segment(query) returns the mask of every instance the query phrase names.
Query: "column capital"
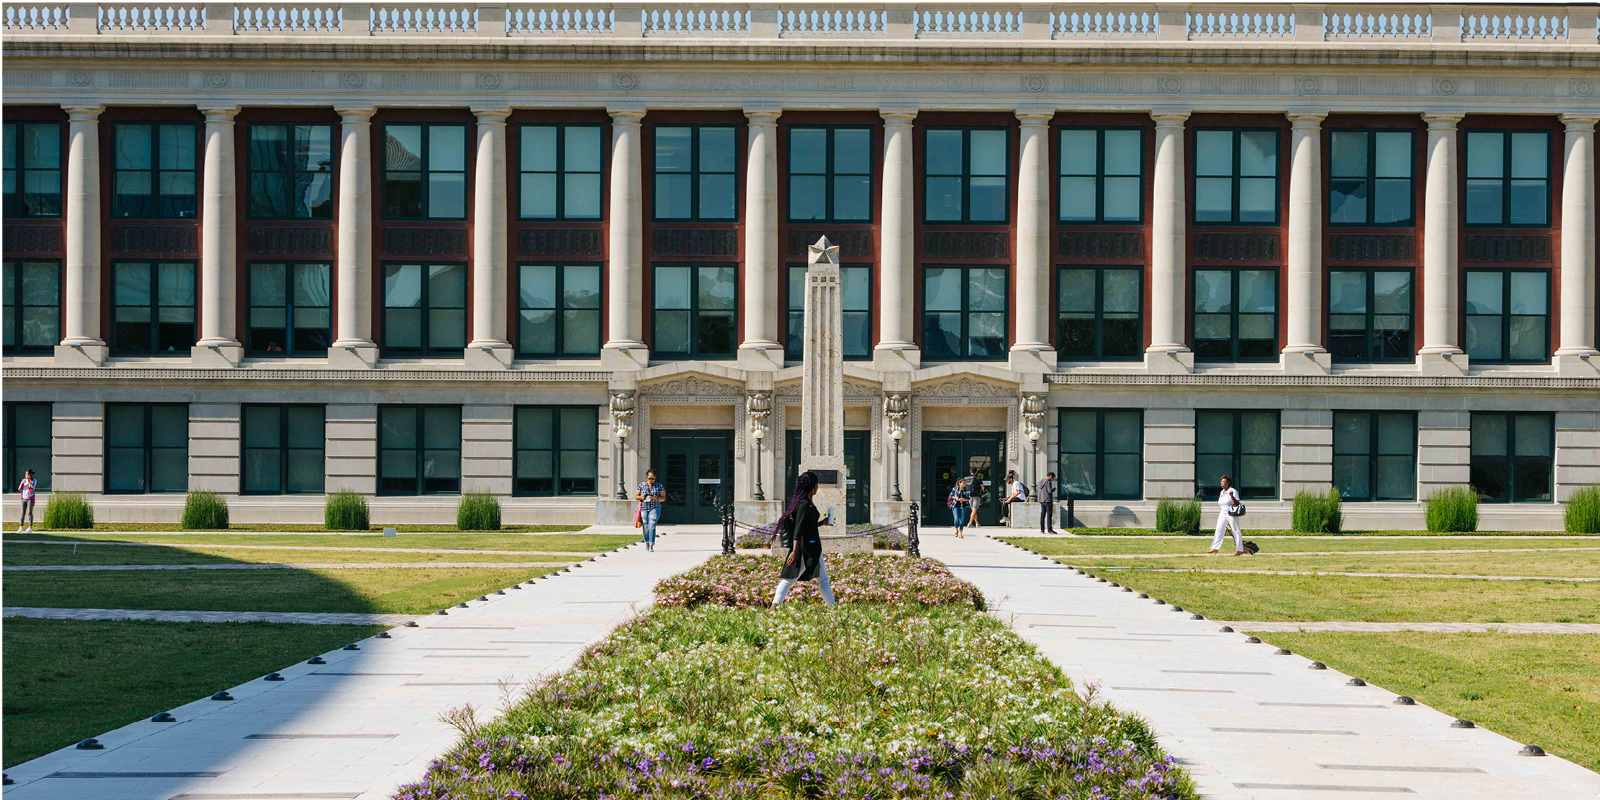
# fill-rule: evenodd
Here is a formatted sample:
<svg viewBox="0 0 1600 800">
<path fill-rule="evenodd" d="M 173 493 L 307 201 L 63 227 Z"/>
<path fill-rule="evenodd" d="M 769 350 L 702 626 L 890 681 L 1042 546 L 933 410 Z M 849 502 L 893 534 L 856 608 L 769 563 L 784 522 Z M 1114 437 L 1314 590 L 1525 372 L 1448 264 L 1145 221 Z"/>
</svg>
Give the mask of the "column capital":
<svg viewBox="0 0 1600 800">
<path fill-rule="evenodd" d="M 231 104 L 197 105 L 198 110 L 204 115 L 207 124 L 218 124 L 223 123 L 232 124 L 241 107 Z"/>
<path fill-rule="evenodd" d="M 60 106 L 67 113 L 71 122 L 97 122 L 99 115 L 104 111 L 105 106 L 101 104 L 77 104 Z"/>
<path fill-rule="evenodd" d="M 1593 130 L 1600 119 L 1600 114 L 1588 113 L 1562 113 L 1559 117 L 1569 132 L 1584 132 Z"/>
<path fill-rule="evenodd" d="M 1444 111 L 1424 112 L 1421 117 L 1428 125 L 1430 129 L 1455 129 L 1460 121 L 1465 117 L 1465 111 Z"/>
<path fill-rule="evenodd" d="M 343 125 L 359 124 L 369 124 L 377 110 L 375 106 L 336 106 L 335 110 L 340 116 Z"/>
<path fill-rule="evenodd" d="M 1151 117 L 1156 121 L 1158 127 L 1182 127 L 1190 116 L 1192 111 L 1186 109 L 1154 109 L 1149 112 Z"/>
<path fill-rule="evenodd" d="M 1024 108 L 1015 110 L 1015 115 L 1024 127 L 1037 126 L 1041 127 L 1046 126 L 1053 120 L 1057 113 L 1055 108 Z"/>
<path fill-rule="evenodd" d="M 608 107 L 606 110 L 614 125 L 638 125 L 647 112 L 647 108 L 639 107 Z"/>
<path fill-rule="evenodd" d="M 751 125 L 776 125 L 778 119 L 783 113 L 783 108 L 763 107 L 743 108 L 744 114 Z"/>
<path fill-rule="evenodd" d="M 899 125 L 908 126 L 912 125 L 920 109 L 910 108 L 880 108 L 879 112 L 886 125 Z"/>
<path fill-rule="evenodd" d="M 473 106 L 470 110 L 476 116 L 478 124 L 504 124 L 512 112 L 511 106 Z"/>
<path fill-rule="evenodd" d="M 1319 128 L 1328 115 L 1328 111 L 1286 111 L 1286 116 L 1294 128 Z"/>
</svg>

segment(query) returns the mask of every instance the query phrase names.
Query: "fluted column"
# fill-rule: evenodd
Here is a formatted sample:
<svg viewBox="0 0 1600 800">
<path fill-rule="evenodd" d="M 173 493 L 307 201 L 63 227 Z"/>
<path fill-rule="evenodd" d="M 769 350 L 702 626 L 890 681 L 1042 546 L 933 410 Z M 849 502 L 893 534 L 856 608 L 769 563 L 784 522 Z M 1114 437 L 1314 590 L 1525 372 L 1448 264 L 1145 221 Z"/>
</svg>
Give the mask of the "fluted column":
<svg viewBox="0 0 1600 800">
<path fill-rule="evenodd" d="M 1150 294 L 1151 342 L 1146 352 L 1147 368 L 1167 372 L 1192 370 L 1193 356 L 1185 343 L 1186 297 L 1186 224 L 1187 206 L 1185 196 L 1185 124 L 1190 112 L 1186 110 L 1157 110 L 1150 113 L 1155 122 L 1154 162 L 1152 171 L 1151 268 Z"/>
<path fill-rule="evenodd" d="M 613 369 L 643 368 L 648 362 L 648 350 L 641 337 L 643 300 L 642 279 L 642 224 L 641 121 L 646 112 L 643 108 L 608 108 L 612 121 L 612 147 L 610 173 L 608 257 L 608 339 L 602 351 L 602 364 Z"/>
<path fill-rule="evenodd" d="M 1049 315 L 1051 293 L 1049 233 L 1050 191 L 1049 125 L 1056 112 L 1052 110 L 1019 110 L 1015 113 L 1021 122 L 1018 166 L 1016 268 L 1015 306 L 1016 332 L 1009 359 L 1011 369 L 1033 372 L 1054 371 L 1056 363 L 1055 352 L 1049 343 Z"/>
<path fill-rule="evenodd" d="M 1286 275 L 1287 301 L 1287 342 L 1281 352 L 1285 369 L 1292 372 L 1327 372 L 1331 363 L 1322 342 L 1322 235 L 1321 124 L 1328 114 L 1319 112 L 1292 112 L 1287 115 L 1292 127 L 1289 190 Z"/>
<path fill-rule="evenodd" d="M 233 105 L 200 107 L 205 117 L 201 210 L 200 338 L 191 351 L 195 364 L 237 365 L 243 354 L 236 330 L 237 240 L 234 141 L 234 118 L 239 109 Z"/>
<path fill-rule="evenodd" d="M 100 335 L 100 189 L 98 159 L 99 147 L 98 117 L 104 107 L 100 105 L 64 106 L 69 118 L 66 176 L 63 308 L 64 314 L 63 338 L 56 350 L 56 359 L 69 364 L 102 364 L 108 348 Z"/>
<path fill-rule="evenodd" d="M 1458 215 L 1457 160 L 1457 125 L 1464 115 L 1458 112 L 1423 114 L 1428 127 L 1425 176 L 1423 251 L 1423 345 L 1419 350 L 1418 362 L 1426 367 L 1454 371 L 1466 368 L 1466 358 L 1458 343 L 1458 303 L 1459 277 L 1457 258 Z"/>
<path fill-rule="evenodd" d="M 338 184 L 336 269 L 338 292 L 337 337 L 329 351 L 329 366 L 355 368 L 375 366 L 378 349 L 372 337 L 372 238 L 371 118 L 377 109 L 366 106 L 335 108 L 341 116 Z"/>
<path fill-rule="evenodd" d="M 1571 369 L 1592 375 L 1600 366 L 1595 338 L 1596 312 L 1595 127 L 1598 118 L 1592 114 L 1564 114 L 1565 141 L 1560 262 L 1561 277 L 1560 288 L 1560 347 L 1554 355 L 1564 372 Z"/>
<path fill-rule="evenodd" d="M 916 221 L 914 203 L 915 171 L 913 165 L 914 140 L 913 125 L 917 110 L 884 109 L 879 112 L 884 120 L 884 151 L 880 243 L 879 315 L 880 335 L 874 354 L 874 366 L 880 369 L 915 369 L 920 363 L 920 353 L 914 341 L 914 310 L 912 303 L 916 290 L 914 235 Z"/>
<path fill-rule="evenodd" d="M 503 107 L 473 107 L 477 120 L 477 145 L 475 159 L 473 221 L 473 336 L 463 357 L 468 366 L 491 369 L 511 365 L 513 349 L 507 337 L 507 275 L 508 195 L 506 181 L 506 121 L 512 109 Z"/>
<path fill-rule="evenodd" d="M 777 180 L 777 121 L 783 110 L 774 108 L 746 108 L 744 112 L 748 120 L 745 206 L 743 336 L 738 355 L 738 366 L 747 369 L 780 369 L 783 362 L 783 346 L 778 340 L 778 290 L 781 272 L 780 257 L 777 245 L 778 225 Z"/>
</svg>

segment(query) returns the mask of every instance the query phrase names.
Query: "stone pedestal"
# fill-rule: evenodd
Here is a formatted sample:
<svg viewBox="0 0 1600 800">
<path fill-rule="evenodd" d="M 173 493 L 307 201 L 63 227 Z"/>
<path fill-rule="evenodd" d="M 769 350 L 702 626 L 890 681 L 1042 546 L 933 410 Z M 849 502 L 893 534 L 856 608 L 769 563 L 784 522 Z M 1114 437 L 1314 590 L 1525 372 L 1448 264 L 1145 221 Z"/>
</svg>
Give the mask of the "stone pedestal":
<svg viewBox="0 0 1600 800">
<path fill-rule="evenodd" d="M 198 368 L 231 368 L 238 367 L 243 357 L 243 347 L 236 343 L 227 343 L 214 345 L 204 345 L 196 344 L 191 347 L 191 365 Z"/>
<path fill-rule="evenodd" d="M 500 370 L 509 368 L 514 357 L 514 350 L 509 346 L 501 346 L 497 344 L 491 344 L 465 348 L 463 355 L 463 364 L 467 369 L 488 370 Z"/>
<path fill-rule="evenodd" d="M 1040 504 L 1032 501 L 1014 501 L 1010 506 L 1011 511 L 1008 528 L 1039 530 L 1040 516 Z"/>
<path fill-rule="evenodd" d="M 596 501 L 595 521 L 596 525 L 620 525 L 633 526 L 637 502 L 632 500 L 609 498 L 601 498 Z"/>
<path fill-rule="evenodd" d="M 734 502 L 735 512 L 735 519 L 740 523 L 755 526 L 761 526 L 770 524 L 778 520 L 782 513 L 784 501 L 776 500 L 739 500 Z"/>
<path fill-rule="evenodd" d="M 888 525 L 909 517 L 911 503 L 907 501 L 900 501 L 885 500 L 872 502 L 870 520 L 873 525 Z M 928 509 L 924 508 L 922 512 L 923 519 L 921 523 L 926 524 Z"/>
<path fill-rule="evenodd" d="M 108 346 L 103 343 L 95 342 L 76 346 L 68 345 L 57 345 L 54 350 L 55 365 L 65 367 L 102 367 L 108 354 Z"/>
<path fill-rule="evenodd" d="M 1280 363 L 1285 373 L 1299 375 L 1326 375 L 1331 373 L 1331 354 L 1321 350 L 1312 350 L 1308 356 L 1305 350 L 1291 352 L 1287 351 L 1280 354 Z"/>
<path fill-rule="evenodd" d="M 1465 353 L 1458 352 L 1429 352 L 1419 353 L 1416 359 L 1417 366 L 1422 374 L 1426 376 L 1445 377 L 1460 377 L 1468 374 L 1469 358 Z"/>
<path fill-rule="evenodd" d="M 1194 370 L 1194 354 L 1186 349 L 1169 354 L 1165 351 L 1153 352 L 1149 351 L 1145 352 L 1145 366 L 1150 373 L 1159 374 L 1191 374 Z"/>
<path fill-rule="evenodd" d="M 375 344 L 345 345 L 336 344 L 328 349 L 328 367 L 334 369 L 370 369 L 376 366 L 378 358 L 378 348 Z"/>
<path fill-rule="evenodd" d="M 1554 358 L 1554 364 L 1558 374 L 1562 377 L 1600 378 L 1600 357 L 1592 356 L 1586 358 L 1581 355 L 1571 355 L 1557 354 Z"/>
</svg>

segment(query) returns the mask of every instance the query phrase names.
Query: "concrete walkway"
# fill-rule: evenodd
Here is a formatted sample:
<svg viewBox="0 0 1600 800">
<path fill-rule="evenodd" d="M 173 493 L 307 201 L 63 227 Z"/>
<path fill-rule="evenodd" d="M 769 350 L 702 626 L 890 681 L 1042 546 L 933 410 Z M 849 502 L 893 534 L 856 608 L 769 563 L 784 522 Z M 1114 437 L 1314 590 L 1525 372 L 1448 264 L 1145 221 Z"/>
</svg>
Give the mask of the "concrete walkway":
<svg viewBox="0 0 1600 800">
<path fill-rule="evenodd" d="M 137 722 L 98 737 L 105 750 L 63 749 L 5 771 L 17 784 L 6 787 L 5 800 L 169 800 L 181 796 L 216 800 L 334 798 L 387 799 L 399 784 L 421 778 L 429 762 L 455 744 L 460 734 L 440 720 L 441 712 L 471 703 L 483 720 L 498 714 L 504 680 L 514 686 L 570 666 L 587 643 L 598 640 L 652 601 L 655 582 L 696 565 L 720 549 L 719 529 L 681 527 L 665 531 L 654 554 L 636 545 L 587 562 L 569 572 L 539 580 L 444 615 L 414 618 L 421 627 L 392 629 L 390 639 L 362 639 L 359 651 L 324 652 L 325 665 L 297 664 L 281 668 L 283 682 L 254 681 L 228 689 L 233 701 L 198 700 L 170 711 L 177 723 Z M 617 527 L 593 532 L 633 533 L 633 527 Z"/>
<path fill-rule="evenodd" d="M 1600 634 L 1600 623 L 1472 623 L 1450 622 L 1361 622 L 1341 621 L 1295 622 L 1238 621 L 1216 623 L 1230 626 L 1241 632 L 1379 632 L 1406 631 L 1454 633 L 1491 631 L 1524 634 Z"/>
<path fill-rule="evenodd" d="M 346 562 L 324 563 L 246 563 L 224 564 L 163 564 L 141 565 L 53 565 L 5 566 L 1 569 L 6 572 L 72 571 L 138 571 L 161 570 L 236 570 L 323 569 L 334 570 L 357 569 L 502 568 L 559 568 L 572 566 L 574 562 L 531 562 Z"/>
<path fill-rule="evenodd" d="M 1045 558 L 974 532 L 958 541 L 945 528 L 922 532 L 922 553 L 945 561 L 958 576 L 981 587 L 993 610 L 1082 685 L 1097 684 L 1102 697 L 1151 721 L 1165 747 L 1192 771 L 1205 797 L 1226 800 L 1313 800 L 1411 795 L 1423 797 L 1510 800 L 1593 800 L 1600 795 L 1600 775 L 1556 757 L 1519 757 L 1521 744 L 1484 729 L 1454 729 L 1450 717 L 1424 706 L 1394 706 L 1395 695 L 1376 686 L 1347 687 L 1347 676 L 1332 670 L 1310 670 L 1310 661 L 1295 655 L 1276 656 L 1271 645 L 1245 643 L 1244 633 L 1222 634 L 1218 622 L 1190 619 L 1191 615 L 1107 586 Z"/>
</svg>

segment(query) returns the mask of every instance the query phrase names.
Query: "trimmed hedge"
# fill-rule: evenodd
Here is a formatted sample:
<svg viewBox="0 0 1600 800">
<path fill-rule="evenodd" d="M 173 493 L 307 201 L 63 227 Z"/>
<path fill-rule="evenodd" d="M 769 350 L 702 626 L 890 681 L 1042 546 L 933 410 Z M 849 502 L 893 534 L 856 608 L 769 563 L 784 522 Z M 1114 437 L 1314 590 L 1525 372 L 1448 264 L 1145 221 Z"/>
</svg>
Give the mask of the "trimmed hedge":
<svg viewBox="0 0 1600 800">
<path fill-rule="evenodd" d="M 498 501 L 489 492 L 469 492 L 462 495 L 457 517 L 457 529 L 464 531 L 494 531 L 501 529 L 501 510 Z"/>
<path fill-rule="evenodd" d="M 370 512 L 365 496 L 355 492 L 346 490 L 329 493 L 325 505 L 325 529 L 336 531 L 366 531 L 370 529 Z"/>
<path fill-rule="evenodd" d="M 1568 533 L 1591 534 L 1600 534 L 1600 485 L 1590 485 L 1578 489 L 1566 500 L 1565 519 L 1565 529 Z"/>
<path fill-rule="evenodd" d="M 1439 490 L 1426 500 L 1426 522 L 1428 530 L 1432 532 L 1476 532 L 1478 524 L 1478 493 L 1470 487 L 1456 487 Z"/>
<path fill-rule="evenodd" d="M 227 530 L 229 526 L 229 511 L 225 500 L 216 492 L 201 490 L 188 492 L 184 510 L 180 525 L 180 530 Z"/>
<path fill-rule="evenodd" d="M 52 492 L 43 512 L 43 527 L 53 530 L 92 530 L 94 525 L 93 509 L 83 493 L 71 491 Z"/>
<path fill-rule="evenodd" d="M 1326 495 L 1304 492 L 1297 494 L 1293 500 L 1292 519 L 1292 530 L 1302 533 L 1340 533 L 1342 525 L 1341 497 L 1337 489 L 1330 489 Z"/>
<path fill-rule="evenodd" d="M 1194 535 L 1200 533 L 1201 505 L 1199 498 L 1180 499 L 1160 498 L 1156 510 L 1156 530 L 1162 532 Z"/>
</svg>

